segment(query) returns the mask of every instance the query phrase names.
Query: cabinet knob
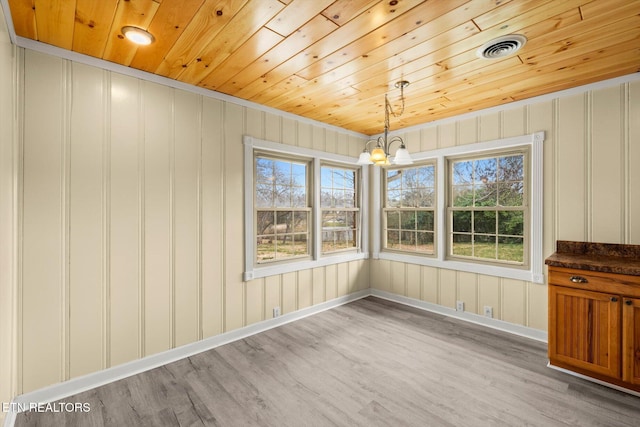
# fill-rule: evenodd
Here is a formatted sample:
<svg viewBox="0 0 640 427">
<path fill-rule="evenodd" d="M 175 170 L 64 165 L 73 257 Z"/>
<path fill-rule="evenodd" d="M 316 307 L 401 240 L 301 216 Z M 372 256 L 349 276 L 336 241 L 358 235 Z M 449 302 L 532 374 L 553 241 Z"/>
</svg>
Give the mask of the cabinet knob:
<svg viewBox="0 0 640 427">
<path fill-rule="evenodd" d="M 633 303 L 633 301 L 628 299 L 626 301 L 625 299 L 625 304 L 629 306 L 631 306 Z"/>
<path fill-rule="evenodd" d="M 618 297 L 611 297 L 610 300 L 612 302 L 616 302 L 618 301 Z"/>
<path fill-rule="evenodd" d="M 577 276 L 573 275 L 575 276 L 570 276 L 569 280 L 574 283 L 588 283 L 588 280 L 585 278 L 581 276 Z"/>
</svg>

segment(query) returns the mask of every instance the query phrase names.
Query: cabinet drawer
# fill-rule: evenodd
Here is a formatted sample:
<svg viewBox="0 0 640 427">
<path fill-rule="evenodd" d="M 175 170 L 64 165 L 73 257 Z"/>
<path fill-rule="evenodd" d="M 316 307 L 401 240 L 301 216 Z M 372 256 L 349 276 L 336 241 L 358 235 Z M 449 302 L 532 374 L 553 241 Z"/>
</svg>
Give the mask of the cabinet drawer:
<svg viewBox="0 0 640 427">
<path fill-rule="evenodd" d="M 579 289 L 617 294 L 632 297 L 640 297 L 640 276 L 632 276 L 575 269 L 556 267 L 549 267 L 549 284 L 557 285 Z"/>
</svg>

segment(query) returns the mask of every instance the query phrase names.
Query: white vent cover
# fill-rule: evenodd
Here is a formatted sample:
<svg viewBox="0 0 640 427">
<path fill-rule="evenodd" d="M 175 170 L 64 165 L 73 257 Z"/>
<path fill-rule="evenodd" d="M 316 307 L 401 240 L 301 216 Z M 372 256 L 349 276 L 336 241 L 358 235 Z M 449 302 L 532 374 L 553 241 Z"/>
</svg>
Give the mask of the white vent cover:
<svg viewBox="0 0 640 427">
<path fill-rule="evenodd" d="M 488 42 L 481 46 L 476 52 L 478 57 L 486 59 L 499 59 L 511 55 L 520 49 L 527 41 L 526 37 L 522 35 L 513 34 L 499 37 Z"/>
</svg>

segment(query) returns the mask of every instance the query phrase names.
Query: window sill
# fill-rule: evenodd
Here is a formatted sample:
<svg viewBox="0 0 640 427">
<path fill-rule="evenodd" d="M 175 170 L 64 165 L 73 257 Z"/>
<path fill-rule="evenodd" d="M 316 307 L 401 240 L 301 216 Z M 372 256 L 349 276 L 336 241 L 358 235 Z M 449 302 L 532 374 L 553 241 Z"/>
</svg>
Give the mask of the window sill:
<svg viewBox="0 0 640 427">
<path fill-rule="evenodd" d="M 276 275 L 305 270 L 353 261 L 368 259 L 368 254 L 361 252 L 352 252 L 350 253 L 327 255 L 315 260 L 294 261 L 268 265 L 261 265 L 244 272 L 243 277 L 244 282 L 260 278 Z"/>
<path fill-rule="evenodd" d="M 378 254 L 377 259 L 387 260 L 445 269 L 474 273 L 511 279 L 527 281 L 534 283 L 544 284 L 544 276 L 534 274 L 532 270 L 520 267 L 512 267 L 451 260 L 444 260 L 444 259 L 400 253 L 388 252 L 385 251 Z"/>
</svg>

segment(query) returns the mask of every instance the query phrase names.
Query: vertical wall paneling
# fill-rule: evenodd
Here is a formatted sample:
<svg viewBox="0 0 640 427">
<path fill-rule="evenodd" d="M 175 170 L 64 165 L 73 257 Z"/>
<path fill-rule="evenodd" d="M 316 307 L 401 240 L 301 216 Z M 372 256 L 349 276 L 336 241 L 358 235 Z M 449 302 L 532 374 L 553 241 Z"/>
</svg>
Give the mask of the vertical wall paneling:
<svg viewBox="0 0 640 427">
<path fill-rule="evenodd" d="M 640 169 L 636 166 L 640 164 L 640 124 L 640 102 L 636 102 L 640 94 L 640 82 L 634 82 L 629 84 L 627 103 L 627 118 L 626 122 L 629 128 L 627 136 L 628 156 L 628 180 L 627 184 L 629 201 L 627 217 L 629 220 L 629 239 L 626 243 L 640 244 L 640 221 L 636 220 L 640 217 L 640 184 Z"/>
<path fill-rule="evenodd" d="M 245 303 L 245 317 L 244 324 L 249 325 L 264 320 L 264 308 L 263 299 L 265 282 L 265 278 L 260 278 L 246 282 Z"/>
<path fill-rule="evenodd" d="M 281 309 L 283 314 L 292 312 L 298 310 L 297 282 L 297 272 L 290 272 L 282 275 L 282 305 Z"/>
<path fill-rule="evenodd" d="M 406 269 L 406 280 L 407 284 L 406 289 L 406 293 L 408 297 L 416 299 L 421 299 L 421 273 L 419 265 L 411 264 L 407 264 Z"/>
<path fill-rule="evenodd" d="M 458 272 L 458 294 L 457 299 L 465 302 L 465 311 L 478 314 L 482 312 L 478 308 L 478 295 L 477 274 L 462 272 Z"/>
<path fill-rule="evenodd" d="M 150 355 L 172 347 L 173 330 L 172 325 L 173 248 L 172 193 L 172 166 L 173 102 L 172 89 L 145 81 L 143 85 L 144 95 L 144 228 L 144 336 L 144 355 Z"/>
<path fill-rule="evenodd" d="M 201 105 L 199 96 L 181 91 L 175 91 L 173 150 L 173 203 L 174 257 L 174 340 L 173 347 L 196 341 L 199 337 L 200 323 L 200 275 L 199 271 L 200 249 L 200 220 L 199 193 L 201 146 Z"/>
<path fill-rule="evenodd" d="M 109 252 L 107 256 L 109 260 L 109 341 L 108 357 L 111 367 L 140 357 L 140 342 L 142 338 L 140 305 L 141 283 L 141 267 L 139 262 L 142 250 L 142 227 L 140 167 L 141 163 L 139 136 L 141 132 L 140 111 L 139 80 L 117 74 L 111 74 L 110 105 L 110 161 L 109 172 L 110 182 L 108 222 L 109 226 Z"/>
<path fill-rule="evenodd" d="M 439 288 L 439 277 L 437 268 L 425 266 L 421 266 L 421 294 L 423 300 L 431 303 L 438 304 L 440 303 Z"/>
<path fill-rule="evenodd" d="M 103 343 L 103 261 L 104 257 L 103 212 L 103 167 L 105 127 L 104 114 L 105 95 L 104 75 L 100 69 L 79 64 L 73 64 L 72 100 L 70 144 L 69 198 L 69 217 L 72 225 L 69 229 L 69 356 L 70 376 L 74 377 L 102 369 L 104 352 Z"/>
<path fill-rule="evenodd" d="M 264 308 L 265 318 L 269 319 L 273 317 L 273 309 L 276 307 L 281 307 L 281 277 L 280 275 L 265 277 L 264 294 Z M 282 313 L 282 307 L 281 310 Z"/>
<path fill-rule="evenodd" d="M 557 162 L 558 166 L 557 175 L 558 196 L 557 200 L 558 228 L 563 231 L 558 235 L 558 239 L 582 241 L 586 239 L 587 217 L 588 208 L 586 196 L 586 188 L 585 184 L 587 176 L 585 157 L 585 137 L 587 132 L 585 118 L 585 98 L 582 94 L 560 99 L 558 103 L 559 115 L 558 138 L 562 143 L 558 144 L 557 153 L 558 157 Z"/>
<path fill-rule="evenodd" d="M 439 281 L 438 279 L 439 288 L 438 293 L 440 297 L 439 304 L 451 308 L 456 308 L 457 292 L 457 272 L 453 270 L 439 269 Z"/>
<path fill-rule="evenodd" d="M 313 269 L 313 281 L 312 300 L 312 304 L 317 304 L 325 301 L 325 288 L 326 284 L 325 279 L 325 267 L 318 267 Z"/>
<path fill-rule="evenodd" d="M 390 291 L 397 294 L 401 295 L 406 296 L 406 277 L 405 272 L 406 264 L 399 262 L 391 262 L 391 272 Z"/>
<path fill-rule="evenodd" d="M 25 83 L 23 175 L 22 294 L 22 359 L 20 364 L 23 390 L 31 390 L 63 380 L 64 333 L 61 320 L 64 313 L 63 290 L 64 264 L 64 244 L 63 213 L 64 205 L 62 184 L 64 172 L 64 142 L 61 137 L 64 121 L 62 104 L 64 81 L 62 60 L 27 51 L 25 57 Z M 47 348 L 47 353 L 41 350 Z"/>
<path fill-rule="evenodd" d="M 242 165 L 243 151 L 242 136 L 245 130 L 244 113 L 244 108 L 227 102 L 224 107 L 224 160 L 225 164 L 224 173 L 224 179 L 225 183 L 223 205 L 224 213 L 224 237 L 225 271 L 224 283 L 225 331 L 229 331 L 243 326 L 244 315 L 244 286 L 242 281 L 243 259 L 242 234 L 243 236 L 243 215 L 240 214 L 243 208 L 243 193 L 237 189 L 243 188 L 243 169 Z"/>
<path fill-rule="evenodd" d="M 491 276 L 479 275 L 478 278 L 478 306 L 480 315 L 484 313 L 484 307 L 487 306 L 492 307 L 493 313 L 493 318 L 502 319 L 501 300 L 501 293 L 500 278 Z M 546 287 L 540 285 L 540 288 L 546 291 Z"/>
<path fill-rule="evenodd" d="M 301 270 L 297 272 L 298 304 L 298 309 L 306 308 L 312 305 L 313 297 L 313 285 L 312 270 Z M 346 264 L 341 264 L 338 266 L 346 266 Z"/>
<path fill-rule="evenodd" d="M 0 243 L 0 315 L 0 355 L 0 402 L 9 402 L 18 391 L 18 380 L 15 368 L 17 352 L 18 305 L 17 300 L 19 286 L 18 273 L 19 269 L 18 210 L 19 202 L 18 177 L 20 173 L 20 155 L 18 121 L 16 120 L 20 95 L 20 87 L 18 83 L 22 61 L 22 52 L 11 44 L 3 12 L 0 7 Z M 0 411 L 0 424 L 3 424 L 6 414 Z"/>
<path fill-rule="evenodd" d="M 223 102 L 205 97 L 202 101 L 202 136 L 201 147 L 202 155 L 200 160 L 202 188 L 201 193 L 201 237 L 202 250 L 201 254 L 202 294 L 202 332 L 203 338 L 210 337 L 223 332 L 224 316 L 223 308 L 224 302 L 225 260 L 223 235 L 225 226 L 224 219 L 223 203 L 225 182 L 224 177 L 223 110 Z"/>
<path fill-rule="evenodd" d="M 337 273 L 337 265 L 329 265 L 325 267 L 325 296 L 326 300 L 330 300 L 335 298 L 338 296 Z"/>
<path fill-rule="evenodd" d="M 591 123 L 592 131 L 591 164 L 591 206 L 592 212 L 591 223 L 592 237 L 593 241 L 600 242 L 623 243 L 623 233 L 621 221 L 623 204 L 622 199 L 622 180 L 623 174 L 621 161 L 622 155 L 620 96 L 620 87 L 615 87 L 593 91 L 593 101 Z"/>
</svg>

